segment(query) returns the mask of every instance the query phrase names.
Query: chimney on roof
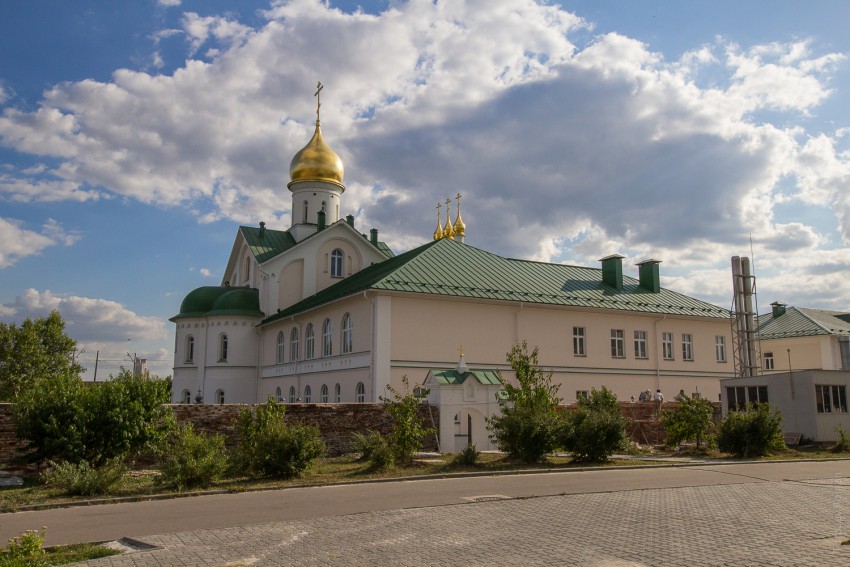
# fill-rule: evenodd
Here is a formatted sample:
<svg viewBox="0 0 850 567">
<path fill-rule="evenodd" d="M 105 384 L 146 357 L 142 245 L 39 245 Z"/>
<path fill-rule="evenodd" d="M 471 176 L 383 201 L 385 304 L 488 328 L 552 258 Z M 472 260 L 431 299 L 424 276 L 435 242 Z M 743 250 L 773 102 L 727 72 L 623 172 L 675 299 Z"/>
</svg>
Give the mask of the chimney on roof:
<svg viewBox="0 0 850 567">
<path fill-rule="evenodd" d="M 600 260 L 602 264 L 602 279 L 603 283 L 613 288 L 617 291 L 622 291 L 623 287 L 622 259 L 625 257 L 616 253 L 605 257 Z"/>
<path fill-rule="evenodd" d="M 265 235 L 265 222 L 261 221 L 259 223 L 259 230 L 258 237 L 259 239 L 263 239 Z"/>
<path fill-rule="evenodd" d="M 355 220 L 353 215 L 349 214 L 350 215 L 347 215 L 345 219 L 349 226 L 353 227 L 352 228 L 355 226 L 354 222 Z"/>
<path fill-rule="evenodd" d="M 323 209 L 318 212 L 317 217 L 317 222 L 318 224 L 317 231 L 321 231 L 326 228 L 326 213 Z"/>
<path fill-rule="evenodd" d="M 640 287 L 652 293 L 660 293 L 660 279 L 659 268 L 660 260 L 652 259 L 648 259 L 636 264 L 639 268 L 639 283 Z"/>
<path fill-rule="evenodd" d="M 370 242 L 372 245 L 377 247 L 378 243 L 378 229 L 374 228 L 373 227 L 370 231 Z"/>
<path fill-rule="evenodd" d="M 772 314 L 773 318 L 780 317 L 786 313 L 786 304 L 782 303 L 778 301 L 774 301 L 776 302 L 771 303 L 772 310 Z"/>
</svg>

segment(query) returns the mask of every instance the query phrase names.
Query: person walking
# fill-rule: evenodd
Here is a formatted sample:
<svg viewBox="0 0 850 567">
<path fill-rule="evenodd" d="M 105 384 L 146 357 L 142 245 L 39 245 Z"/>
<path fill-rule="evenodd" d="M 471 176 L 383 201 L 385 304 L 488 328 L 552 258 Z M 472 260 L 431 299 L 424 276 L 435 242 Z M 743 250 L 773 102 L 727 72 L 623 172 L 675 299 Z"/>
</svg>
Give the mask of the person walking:
<svg viewBox="0 0 850 567">
<path fill-rule="evenodd" d="M 663 402 L 664 398 L 664 397 L 660 389 L 657 389 L 653 397 L 653 401 L 659 402 Z"/>
</svg>

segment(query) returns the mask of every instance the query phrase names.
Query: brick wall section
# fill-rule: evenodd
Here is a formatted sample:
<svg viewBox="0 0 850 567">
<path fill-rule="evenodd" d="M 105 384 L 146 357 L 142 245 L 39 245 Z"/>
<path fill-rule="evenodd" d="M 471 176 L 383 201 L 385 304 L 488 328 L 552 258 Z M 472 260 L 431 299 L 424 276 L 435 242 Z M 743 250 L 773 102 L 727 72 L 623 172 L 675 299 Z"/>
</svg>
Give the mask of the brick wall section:
<svg viewBox="0 0 850 567">
<path fill-rule="evenodd" d="M 390 421 L 381 404 L 287 404 L 287 418 L 319 427 L 331 454 L 340 454 L 352 449 L 353 433 L 375 430 L 385 434 L 389 431 Z M 233 435 L 233 423 L 244 405 L 232 404 L 215 405 L 179 404 L 170 406 L 178 421 L 182 423 L 191 421 L 197 430 L 212 433 L 222 433 L 231 440 Z M 673 410 L 678 406 L 674 401 L 660 404 L 653 402 L 621 402 L 621 411 L 629 420 L 629 434 L 637 443 L 655 445 L 662 444 L 667 436 L 658 421 L 659 410 Z M 0 404 L 0 465 L 11 462 L 17 448 L 26 445 L 15 436 L 11 418 L 11 404 Z M 423 404 L 421 408 L 428 424 L 439 424 L 439 407 Z M 436 451 L 436 440 L 432 437 L 425 440 L 425 449 L 431 451 Z M 720 418 L 720 402 L 714 402 L 714 422 L 718 422 Z M 576 405 L 566 405 L 561 408 L 567 410 L 574 409 Z"/>
<path fill-rule="evenodd" d="M 335 455 L 350 451 L 353 447 L 354 433 L 374 430 L 386 435 L 390 431 L 391 421 L 382 404 L 286 404 L 286 419 L 318 427 L 326 443 L 329 454 Z M 231 441 L 234 433 L 233 422 L 237 419 L 240 410 L 248 406 L 240 404 L 206 405 L 202 404 L 178 404 L 171 407 L 179 423 L 192 422 L 197 432 L 222 433 Z M 439 424 L 439 408 L 423 403 L 420 407 L 428 425 L 433 414 L 433 424 Z M 424 450 L 436 451 L 436 436 L 431 436 L 423 440 Z"/>
</svg>

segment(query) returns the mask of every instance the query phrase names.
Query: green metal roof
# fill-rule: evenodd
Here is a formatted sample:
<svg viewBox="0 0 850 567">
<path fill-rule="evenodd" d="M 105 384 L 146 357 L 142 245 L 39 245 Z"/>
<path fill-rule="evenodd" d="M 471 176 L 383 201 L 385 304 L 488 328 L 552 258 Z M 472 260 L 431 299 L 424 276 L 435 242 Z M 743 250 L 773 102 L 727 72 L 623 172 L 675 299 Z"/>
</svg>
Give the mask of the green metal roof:
<svg viewBox="0 0 850 567">
<path fill-rule="evenodd" d="M 377 290 L 540 304 L 609 309 L 660 314 L 723 318 L 732 316 L 728 310 L 663 288 L 656 294 L 641 288 L 637 279 L 624 276 L 623 290 L 617 291 L 603 283 L 601 269 L 510 259 L 449 239 L 431 242 L 367 268 L 265 320 L 266 323 L 320 306 L 331 301 L 370 289 Z"/>
<path fill-rule="evenodd" d="M 205 286 L 194 290 L 185 297 L 181 305 L 180 313 L 169 320 L 173 321 L 183 318 L 217 315 L 234 315 L 254 317 L 263 317 L 264 315 L 259 308 L 259 291 L 255 288 L 223 286 Z"/>
<path fill-rule="evenodd" d="M 495 371 L 487 370 L 471 370 L 462 374 L 452 369 L 447 370 L 432 370 L 431 373 L 434 378 L 439 384 L 448 385 L 462 385 L 468 378 L 473 377 L 480 383 L 486 385 L 501 385 L 502 383 L 498 375 Z"/>
<path fill-rule="evenodd" d="M 264 228 L 261 235 L 261 228 L 252 226 L 240 226 L 239 229 L 257 262 L 262 263 L 284 252 L 297 244 L 294 238 L 289 231 L 281 231 Z M 376 248 L 387 257 L 391 257 L 395 255 L 387 244 L 379 241 Z M 361 234 L 368 243 L 370 239 L 365 235 Z M 312 234 L 308 239 L 316 235 Z"/>
<path fill-rule="evenodd" d="M 771 339 L 825 335 L 850 335 L 850 318 L 846 313 L 816 309 L 789 307 L 784 314 L 774 318 L 772 314 L 761 315 L 758 320 L 759 338 L 767 340 Z"/>
</svg>

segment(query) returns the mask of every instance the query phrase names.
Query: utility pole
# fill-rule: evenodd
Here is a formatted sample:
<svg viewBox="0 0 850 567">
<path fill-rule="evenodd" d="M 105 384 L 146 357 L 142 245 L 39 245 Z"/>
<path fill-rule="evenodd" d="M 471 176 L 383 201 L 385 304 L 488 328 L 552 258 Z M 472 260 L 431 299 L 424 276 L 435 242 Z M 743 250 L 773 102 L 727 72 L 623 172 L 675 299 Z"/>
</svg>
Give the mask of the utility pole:
<svg viewBox="0 0 850 567">
<path fill-rule="evenodd" d="M 97 350 L 96 353 L 96 359 L 94 371 L 94 377 L 93 381 L 96 383 L 99 358 L 99 350 Z"/>
</svg>

